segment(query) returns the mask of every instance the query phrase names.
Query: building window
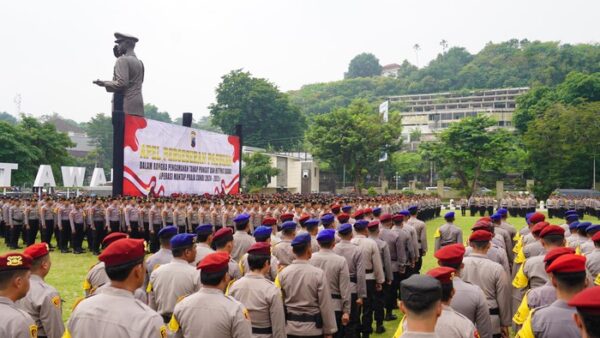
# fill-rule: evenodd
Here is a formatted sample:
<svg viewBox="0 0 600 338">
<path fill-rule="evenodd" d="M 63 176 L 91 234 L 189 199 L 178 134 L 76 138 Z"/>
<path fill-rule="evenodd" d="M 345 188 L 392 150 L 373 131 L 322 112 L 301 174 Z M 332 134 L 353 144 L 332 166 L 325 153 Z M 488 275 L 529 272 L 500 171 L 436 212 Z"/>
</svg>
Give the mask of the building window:
<svg viewBox="0 0 600 338">
<path fill-rule="evenodd" d="M 441 114 L 441 119 L 444 120 L 452 120 L 452 113 L 445 113 Z"/>
</svg>

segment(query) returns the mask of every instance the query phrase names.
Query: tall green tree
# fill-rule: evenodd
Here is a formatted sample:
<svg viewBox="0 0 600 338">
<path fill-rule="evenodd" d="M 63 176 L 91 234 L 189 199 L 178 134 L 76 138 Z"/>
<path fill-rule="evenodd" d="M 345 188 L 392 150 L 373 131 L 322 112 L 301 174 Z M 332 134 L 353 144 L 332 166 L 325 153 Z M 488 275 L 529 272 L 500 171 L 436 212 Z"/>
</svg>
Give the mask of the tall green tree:
<svg viewBox="0 0 600 338">
<path fill-rule="evenodd" d="M 276 86 L 265 79 L 253 77 L 250 73 L 239 70 L 235 70 L 222 77 L 222 81 L 216 89 L 216 103 L 209 105 L 210 113 L 213 123 L 226 133 L 231 134 L 235 133 L 235 124 L 242 124 L 243 128 L 244 141 L 246 145 L 287 150 L 302 142 L 304 129 L 306 125 L 305 119 L 298 107 L 290 103 L 287 95 L 280 92 Z"/>
<path fill-rule="evenodd" d="M 85 124 L 85 129 L 87 134 L 90 139 L 90 145 L 94 146 L 95 148 L 84 161 L 86 166 L 101 167 L 105 169 L 110 169 L 112 166 L 113 144 L 113 129 L 111 117 L 107 116 L 102 113 L 98 113 L 95 117 L 91 117 L 90 121 Z"/>
<path fill-rule="evenodd" d="M 529 153 L 529 161 L 534 164 L 532 170 L 535 181 L 534 190 L 537 197 L 546 198 L 555 188 L 583 188 L 588 189 L 592 186 L 593 178 L 593 159 L 600 161 L 600 102 L 595 102 L 576 105 L 553 104 L 529 124 L 528 128 L 523 138 Z M 595 179 L 599 181 L 600 175 Z"/>
<path fill-rule="evenodd" d="M 504 129 L 493 129 L 497 122 L 485 116 L 478 116 L 465 118 L 451 125 L 439 134 L 438 142 L 422 143 L 420 147 L 423 157 L 428 160 L 436 161 L 438 165 L 459 179 L 462 188 L 470 195 L 478 185 L 482 175 L 493 170 L 501 171 L 504 165 L 503 158 L 517 147 L 516 138 Z"/>
<path fill-rule="evenodd" d="M 144 106 L 144 113 L 145 117 L 154 120 L 163 122 L 172 123 L 172 120 L 168 112 L 159 112 L 158 107 L 150 103 L 146 103 Z"/>
<path fill-rule="evenodd" d="M 396 112 L 389 113 L 389 123 L 382 123 L 376 108 L 363 99 L 356 99 L 347 107 L 335 109 L 329 113 L 316 116 L 306 135 L 307 140 L 311 145 L 311 152 L 322 161 L 328 162 L 335 172 L 341 172 L 344 166 L 352 174 L 355 190 L 360 191 L 364 176 L 368 173 L 369 168 L 373 170 L 372 174 L 379 175 L 378 159 L 383 151 L 391 153 L 400 149 L 402 140 L 400 136 L 401 130 L 400 115 Z"/>
<path fill-rule="evenodd" d="M 343 74 L 346 79 L 361 77 L 370 77 L 377 76 L 381 75 L 382 67 L 379 62 L 379 59 L 374 55 L 370 53 L 361 53 L 353 58 L 350 62 L 347 73 Z"/>
<path fill-rule="evenodd" d="M 9 124 L 13 125 L 17 124 L 17 118 L 12 115 L 6 112 L 0 112 L 0 121 L 6 122 Z"/>
<path fill-rule="evenodd" d="M 0 121 L 0 154 L 0 162 L 9 163 L 18 163 L 19 167 L 18 170 L 12 172 L 12 185 L 19 186 L 26 183 L 32 184 L 41 156 L 41 150 L 31 145 L 28 141 L 28 137 L 23 130 L 15 125 Z"/>
<path fill-rule="evenodd" d="M 269 156 L 261 153 L 248 154 L 243 155 L 243 176 L 245 180 L 246 188 L 248 192 L 254 192 L 266 187 L 269 183 L 272 177 L 279 174 L 280 170 L 271 166 L 271 161 Z"/>
</svg>

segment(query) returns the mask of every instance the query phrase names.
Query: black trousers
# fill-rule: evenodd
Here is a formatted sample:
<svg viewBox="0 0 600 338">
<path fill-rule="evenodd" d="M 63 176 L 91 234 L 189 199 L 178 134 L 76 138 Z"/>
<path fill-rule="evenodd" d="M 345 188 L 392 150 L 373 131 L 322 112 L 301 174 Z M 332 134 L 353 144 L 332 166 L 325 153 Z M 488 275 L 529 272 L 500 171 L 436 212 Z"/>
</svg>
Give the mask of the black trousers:
<svg viewBox="0 0 600 338">
<path fill-rule="evenodd" d="M 338 332 L 333 336 L 336 337 L 351 338 L 360 337 L 360 332 L 358 331 L 360 326 L 360 310 L 356 302 L 358 298 L 356 293 L 351 293 L 351 306 L 350 319 L 347 326 L 341 325 L 341 312 L 339 313 Z M 336 311 L 336 323 L 338 320 L 338 314 Z"/>
<path fill-rule="evenodd" d="M 48 244 L 52 249 L 53 247 L 51 243 L 52 236 L 54 232 L 54 220 L 45 220 L 45 228 L 43 228 L 41 232 L 42 238 L 41 238 L 43 243 L 44 242 Z"/>
<path fill-rule="evenodd" d="M 466 216 L 466 208 L 465 206 L 461 206 L 461 214 L 462 216 Z"/>
<path fill-rule="evenodd" d="M 474 217 L 477 210 L 477 207 L 475 206 L 470 206 L 470 216 L 473 217 Z"/>
<path fill-rule="evenodd" d="M 85 234 L 85 230 L 84 225 L 83 223 L 75 223 L 75 232 L 71 234 L 72 238 L 71 244 L 75 252 L 80 252 L 83 250 L 82 245 Z"/>
<path fill-rule="evenodd" d="M 69 243 L 71 240 L 71 231 L 70 222 L 68 221 L 62 221 L 61 223 L 60 236 L 60 244 L 59 246 L 61 251 L 65 252 L 67 251 L 69 247 Z"/>
<path fill-rule="evenodd" d="M 38 220 L 29 220 L 29 227 L 27 230 L 27 246 L 29 246 L 35 243 L 37 235 L 40 229 L 40 221 Z"/>
<path fill-rule="evenodd" d="M 111 232 L 119 232 L 121 231 L 120 226 L 120 222 L 118 221 L 109 221 L 109 225 Z"/>
<path fill-rule="evenodd" d="M 384 307 L 385 303 L 385 294 L 383 289 L 380 291 L 375 291 L 373 310 L 374 310 L 374 318 L 377 326 L 382 326 L 384 321 L 385 313 Z M 384 282 L 384 287 L 389 285 L 385 284 Z"/>
<path fill-rule="evenodd" d="M 373 312 L 375 303 L 376 287 L 376 280 L 366 280 L 367 296 L 363 303 L 361 326 L 362 337 L 367 338 L 372 332 Z"/>
<path fill-rule="evenodd" d="M 479 207 L 479 211 L 480 217 L 486 216 L 485 215 L 486 208 L 485 206 L 481 206 Z"/>
<path fill-rule="evenodd" d="M 131 221 L 130 224 L 131 231 L 129 235 L 130 235 L 131 238 L 139 239 L 143 238 L 143 229 L 141 229 L 139 223 L 136 221 Z"/>
<path fill-rule="evenodd" d="M 85 229 L 85 236 L 87 240 L 88 246 L 88 250 L 91 251 L 93 250 L 94 237 L 94 233 L 90 226 L 87 226 Z"/>
<path fill-rule="evenodd" d="M 99 253 L 101 244 L 106 235 L 105 223 L 102 221 L 94 221 L 94 225 L 95 229 L 93 231 L 93 245 L 92 249 L 94 253 Z"/>
<path fill-rule="evenodd" d="M 422 261 L 423 252 L 420 248 L 419 250 L 419 256 L 416 261 L 415 263 L 414 274 L 420 274 L 420 271 L 422 267 L 423 259 Z"/>
<path fill-rule="evenodd" d="M 9 227 L 9 231 L 10 237 L 9 244 L 8 246 L 12 249 L 14 249 L 18 247 L 19 238 L 20 238 L 23 231 L 23 224 L 13 224 L 13 226 Z"/>
<path fill-rule="evenodd" d="M 158 251 L 160 247 L 160 242 L 158 237 L 158 233 L 162 225 L 158 224 L 153 224 L 152 227 L 153 231 L 154 232 L 150 234 L 150 253 L 154 253 Z"/>
<path fill-rule="evenodd" d="M 178 225 L 178 233 L 184 233 L 188 232 L 186 230 L 187 226 L 183 225 Z"/>
<path fill-rule="evenodd" d="M 489 216 L 491 216 L 492 215 L 494 210 L 493 206 L 488 206 L 486 209 Z"/>
<path fill-rule="evenodd" d="M 6 231 L 7 225 L 3 219 L 1 222 L 0 220 L 0 237 L 8 238 L 7 229 Z M 1 209 L 0 211 L 1 213 Z"/>
<path fill-rule="evenodd" d="M 144 222 L 143 225 L 144 229 L 143 230 L 143 236 L 144 240 L 148 243 L 150 243 L 150 229 L 149 224 L 148 222 Z"/>
</svg>

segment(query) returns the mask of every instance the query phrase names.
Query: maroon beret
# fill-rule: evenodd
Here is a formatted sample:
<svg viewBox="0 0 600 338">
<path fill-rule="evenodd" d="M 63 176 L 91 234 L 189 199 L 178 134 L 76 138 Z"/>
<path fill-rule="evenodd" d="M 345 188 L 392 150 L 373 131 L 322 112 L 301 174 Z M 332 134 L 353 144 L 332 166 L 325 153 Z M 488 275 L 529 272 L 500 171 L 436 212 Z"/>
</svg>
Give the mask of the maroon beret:
<svg viewBox="0 0 600 338">
<path fill-rule="evenodd" d="M 564 234 L 565 230 L 561 227 L 557 225 L 549 225 L 545 227 L 544 227 L 540 233 L 539 237 L 543 238 L 550 235 L 559 235 L 564 236 Z"/>
<path fill-rule="evenodd" d="M 392 215 L 388 213 L 386 213 L 382 215 L 379 218 L 380 222 L 386 222 L 392 220 Z"/>
<path fill-rule="evenodd" d="M 559 257 L 554 260 L 546 269 L 546 273 L 569 273 L 586 272 L 586 267 L 585 265 L 586 261 L 586 257 L 584 256 L 573 254 L 567 254 Z"/>
<path fill-rule="evenodd" d="M 438 263 L 443 264 L 450 264 L 452 265 L 461 264 L 466 250 L 465 249 L 464 245 L 460 243 L 455 244 L 447 245 L 441 248 L 434 253 L 434 257 L 438 259 Z"/>
<path fill-rule="evenodd" d="M 575 249 L 568 247 L 560 247 L 551 250 L 545 255 L 544 260 L 547 266 L 553 262 L 554 260 L 563 255 L 570 254 L 575 254 Z"/>
<path fill-rule="evenodd" d="M 10 252 L 0 256 L 0 271 L 21 270 L 26 270 L 30 269 L 32 263 L 32 259 L 29 255 L 14 252 Z"/>
<path fill-rule="evenodd" d="M 473 232 L 469 238 L 469 241 L 484 242 L 490 241 L 492 238 L 492 233 L 488 231 L 482 230 L 478 230 Z"/>
<path fill-rule="evenodd" d="M 350 217 L 350 215 L 346 213 L 342 213 L 337 216 L 339 222 L 344 223 L 348 221 Z"/>
<path fill-rule="evenodd" d="M 594 286 L 596 287 L 587 288 L 575 295 L 568 303 L 569 306 L 577 308 L 577 310 L 584 313 L 595 314 L 600 314 L 600 286 Z"/>
<path fill-rule="evenodd" d="M 104 262 L 107 267 L 121 265 L 135 261 L 143 258 L 145 254 L 144 241 L 143 239 L 137 239 L 123 238 L 113 242 L 102 252 L 98 258 L 99 260 Z"/>
<path fill-rule="evenodd" d="M 114 242 L 120 239 L 127 238 L 128 238 L 128 235 L 126 233 L 118 232 L 112 232 L 106 236 L 102 241 L 102 243 L 101 243 L 103 247 L 107 247 Z"/>
<path fill-rule="evenodd" d="M 532 234 L 533 234 L 539 237 L 540 232 L 546 227 L 546 226 L 551 225 L 547 222 L 542 221 L 535 224 L 531 230 Z"/>
<path fill-rule="evenodd" d="M 271 248 L 270 243 L 266 242 L 257 242 L 252 244 L 248 250 L 248 254 L 265 255 L 271 255 Z"/>
<path fill-rule="evenodd" d="M 428 271 L 426 274 L 437 279 L 442 284 L 450 284 L 456 273 L 456 271 L 454 268 L 446 267 L 437 267 Z"/>
<path fill-rule="evenodd" d="M 220 229 L 213 235 L 213 242 L 218 240 L 227 236 L 233 236 L 233 232 L 231 228 L 225 227 L 224 227 Z"/>
<path fill-rule="evenodd" d="M 280 219 L 282 222 L 286 221 L 293 220 L 294 216 L 293 214 L 289 213 L 285 213 L 281 215 L 280 214 Z"/>
<path fill-rule="evenodd" d="M 535 212 L 531 217 L 530 215 L 529 222 L 532 224 L 534 224 L 545 221 L 545 215 L 539 212 Z"/>
<path fill-rule="evenodd" d="M 228 269 L 228 265 L 230 261 L 230 256 L 227 252 L 222 251 L 218 252 L 212 253 L 206 256 L 203 260 L 198 263 L 197 268 L 198 269 L 204 272 L 210 273 L 224 271 L 222 270 Z"/>
<path fill-rule="evenodd" d="M 46 255 L 49 253 L 49 247 L 47 243 L 43 242 L 39 243 L 38 243 L 28 246 L 23 252 L 24 254 L 29 256 L 33 259 L 36 259 Z"/>
</svg>

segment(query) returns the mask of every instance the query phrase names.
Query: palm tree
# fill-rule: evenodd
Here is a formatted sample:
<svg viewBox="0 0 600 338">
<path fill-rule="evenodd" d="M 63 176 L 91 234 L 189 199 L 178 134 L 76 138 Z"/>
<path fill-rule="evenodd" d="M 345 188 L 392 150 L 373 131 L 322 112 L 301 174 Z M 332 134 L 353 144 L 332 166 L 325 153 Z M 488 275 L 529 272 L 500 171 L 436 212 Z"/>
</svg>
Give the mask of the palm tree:
<svg viewBox="0 0 600 338">
<path fill-rule="evenodd" d="M 415 50 L 416 58 L 416 65 L 418 69 L 419 66 L 419 62 L 418 53 L 421 48 L 419 44 L 418 43 L 414 45 L 413 48 Z"/>
</svg>

